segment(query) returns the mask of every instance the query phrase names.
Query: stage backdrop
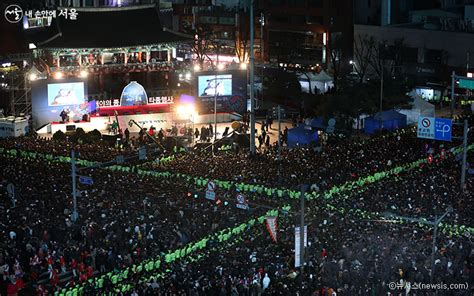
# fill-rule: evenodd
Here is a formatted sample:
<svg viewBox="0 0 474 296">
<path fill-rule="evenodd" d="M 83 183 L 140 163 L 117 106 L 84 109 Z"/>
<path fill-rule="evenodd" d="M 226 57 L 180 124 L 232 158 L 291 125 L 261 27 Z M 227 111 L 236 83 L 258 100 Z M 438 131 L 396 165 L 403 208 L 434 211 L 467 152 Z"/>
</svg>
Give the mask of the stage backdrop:
<svg viewBox="0 0 474 296">
<path fill-rule="evenodd" d="M 229 71 L 205 72 L 196 72 L 195 86 L 197 101 L 197 107 L 200 114 L 208 114 L 214 112 L 214 103 L 216 94 L 217 92 L 217 113 L 230 113 L 234 112 L 242 114 L 246 111 L 247 99 L 247 74 L 245 70 L 227 70 Z"/>
<path fill-rule="evenodd" d="M 89 114 L 91 110 L 95 110 L 95 103 L 87 101 L 87 81 L 82 79 L 60 79 L 56 80 L 40 80 L 32 82 L 32 110 L 33 124 L 35 129 L 51 122 L 57 122 L 61 121 L 60 114 L 62 110 L 67 109 L 70 111 L 69 117 L 73 120 L 81 120 L 84 114 Z"/>
</svg>

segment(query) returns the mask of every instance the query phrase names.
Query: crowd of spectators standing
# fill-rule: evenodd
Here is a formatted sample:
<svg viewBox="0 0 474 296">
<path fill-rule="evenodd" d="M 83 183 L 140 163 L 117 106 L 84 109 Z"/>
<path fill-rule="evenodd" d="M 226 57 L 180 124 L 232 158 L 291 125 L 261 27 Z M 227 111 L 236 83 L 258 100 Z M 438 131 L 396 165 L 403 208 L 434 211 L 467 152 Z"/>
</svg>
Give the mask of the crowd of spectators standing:
<svg viewBox="0 0 474 296">
<path fill-rule="evenodd" d="M 459 188 L 460 162 L 452 149 L 457 143 L 438 143 L 417 139 L 413 129 L 361 139 L 333 137 L 319 153 L 310 148 L 284 149 L 279 162 L 276 147 L 251 157 L 245 152 L 219 152 L 213 157 L 209 151 L 197 151 L 177 154 L 172 162 L 141 162 L 140 168 L 209 178 L 290 188 L 303 183 L 311 185 L 308 190 L 323 192 L 350 181 L 434 155 L 434 161 L 421 163 L 419 167 L 367 185 L 355 191 L 335 193 L 331 200 L 321 199 L 311 200 L 307 205 L 308 243 L 305 274 L 294 268 L 294 228 L 298 221 L 298 201 L 248 193 L 246 197 L 257 205 L 246 211 L 236 208 L 234 204 L 236 189 L 226 190 L 218 189 L 219 202 L 212 202 L 203 197 L 204 188 L 198 188 L 186 178 L 164 178 L 98 169 L 84 170 L 95 180 L 92 186 L 81 185 L 78 201 L 79 221 L 71 221 L 72 207 L 70 165 L 42 159 L 0 154 L 1 171 L 0 184 L 0 270 L 0 295 L 52 295 L 63 288 L 87 283 L 86 295 L 119 294 L 134 295 L 288 295 L 398 295 L 411 289 L 407 283 L 430 283 L 432 229 L 409 223 L 401 225 L 352 215 L 357 210 L 373 213 L 392 212 L 398 215 L 430 219 L 442 215 L 450 205 L 455 210 L 442 221 L 446 224 L 472 226 L 474 214 L 472 208 L 474 179 L 468 174 L 464 188 Z M 102 274 L 121 270 L 150 258 L 155 258 L 205 236 L 264 214 L 268 207 L 276 208 L 288 203 L 293 210 L 279 214 L 277 242 L 273 242 L 264 226 L 250 227 L 239 237 L 223 246 L 211 240 L 212 248 L 203 252 L 199 261 L 180 260 L 166 265 L 167 277 L 131 277 L 129 290 L 117 291 L 109 279 L 100 285 L 88 281 Z M 446 291 L 435 291 L 435 295 L 471 295 L 474 282 L 472 236 L 469 232 L 453 233 L 446 231 L 439 233 L 435 254 L 434 283 L 469 283 L 469 288 Z M 0 140 L 1 148 L 69 156 L 72 148 L 78 151 L 81 159 L 96 161 L 109 161 L 124 152 L 105 143 L 81 144 L 30 137 Z M 5 188 L 11 183 L 15 185 L 16 202 L 14 208 Z M 388 285 L 393 282 L 403 284 L 403 290 L 391 290 Z M 474 163 L 472 153 L 468 153 L 468 163 Z"/>
</svg>

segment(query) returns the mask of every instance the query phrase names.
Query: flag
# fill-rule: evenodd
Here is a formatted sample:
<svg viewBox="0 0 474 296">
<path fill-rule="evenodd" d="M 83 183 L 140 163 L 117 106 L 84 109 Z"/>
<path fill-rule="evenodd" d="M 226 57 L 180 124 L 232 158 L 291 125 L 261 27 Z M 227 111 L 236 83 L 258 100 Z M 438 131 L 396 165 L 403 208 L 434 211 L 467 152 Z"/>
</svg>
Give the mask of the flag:
<svg viewBox="0 0 474 296">
<path fill-rule="evenodd" d="M 277 229 L 278 231 L 277 222 L 277 217 L 275 216 L 270 216 L 266 218 L 266 224 L 267 230 L 268 230 L 271 237 L 274 242 L 277 242 Z"/>
</svg>

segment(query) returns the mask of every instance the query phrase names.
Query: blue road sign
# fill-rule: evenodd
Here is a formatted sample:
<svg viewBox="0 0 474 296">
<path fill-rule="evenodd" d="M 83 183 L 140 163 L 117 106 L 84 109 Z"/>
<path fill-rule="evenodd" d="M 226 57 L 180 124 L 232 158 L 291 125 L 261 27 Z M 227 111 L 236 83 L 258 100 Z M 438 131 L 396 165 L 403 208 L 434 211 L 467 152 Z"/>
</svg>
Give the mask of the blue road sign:
<svg viewBox="0 0 474 296">
<path fill-rule="evenodd" d="M 93 185 L 93 181 L 92 177 L 86 176 L 79 176 L 79 181 L 81 184 L 88 185 Z"/>
<path fill-rule="evenodd" d="M 451 141 L 452 135 L 452 120 L 450 119 L 439 118 L 429 117 L 420 116 L 418 120 L 417 133 L 417 138 L 423 138 L 437 140 L 447 141 Z"/>
<path fill-rule="evenodd" d="M 452 120 L 450 119 L 439 118 L 435 118 L 435 140 L 451 141 L 452 135 Z"/>
</svg>

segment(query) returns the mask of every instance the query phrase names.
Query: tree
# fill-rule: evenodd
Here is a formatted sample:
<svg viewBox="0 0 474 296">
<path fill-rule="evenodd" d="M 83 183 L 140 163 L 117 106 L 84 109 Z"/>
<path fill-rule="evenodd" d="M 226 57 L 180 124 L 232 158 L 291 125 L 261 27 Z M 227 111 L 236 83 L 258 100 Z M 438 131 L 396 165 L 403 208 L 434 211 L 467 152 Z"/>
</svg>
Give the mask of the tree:
<svg viewBox="0 0 474 296">
<path fill-rule="evenodd" d="M 240 63 L 247 62 L 249 57 L 250 51 L 249 45 L 250 35 L 249 26 L 249 22 L 243 19 L 239 18 L 236 28 L 236 32 L 234 40 L 235 51 Z"/>
<path fill-rule="evenodd" d="M 338 80 L 341 67 L 341 61 L 343 46 L 342 34 L 340 32 L 336 32 L 331 34 L 330 43 L 330 60 L 332 67 L 333 71 L 334 85 L 336 87 Z"/>
<path fill-rule="evenodd" d="M 215 46 L 215 34 L 209 26 L 205 25 L 198 25 L 192 32 L 194 37 L 194 41 L 192 47 L 192 52 L 195 54 L 200 67 L 203 69 L 205 60 L 208 59 L 210 62 L 209 54 Z"/>
<path fill-rule="evenodd" d="M 373 36 L 363 35 L 356 35 L 354 42 L 354 52 L 355 62 L 354 69 L 358 77 L 359 83 L 362 83 L 366 75 L 370 65 L 370 61 L 372 57 L 375 46 L 377 43 Z"/>
</svg>

